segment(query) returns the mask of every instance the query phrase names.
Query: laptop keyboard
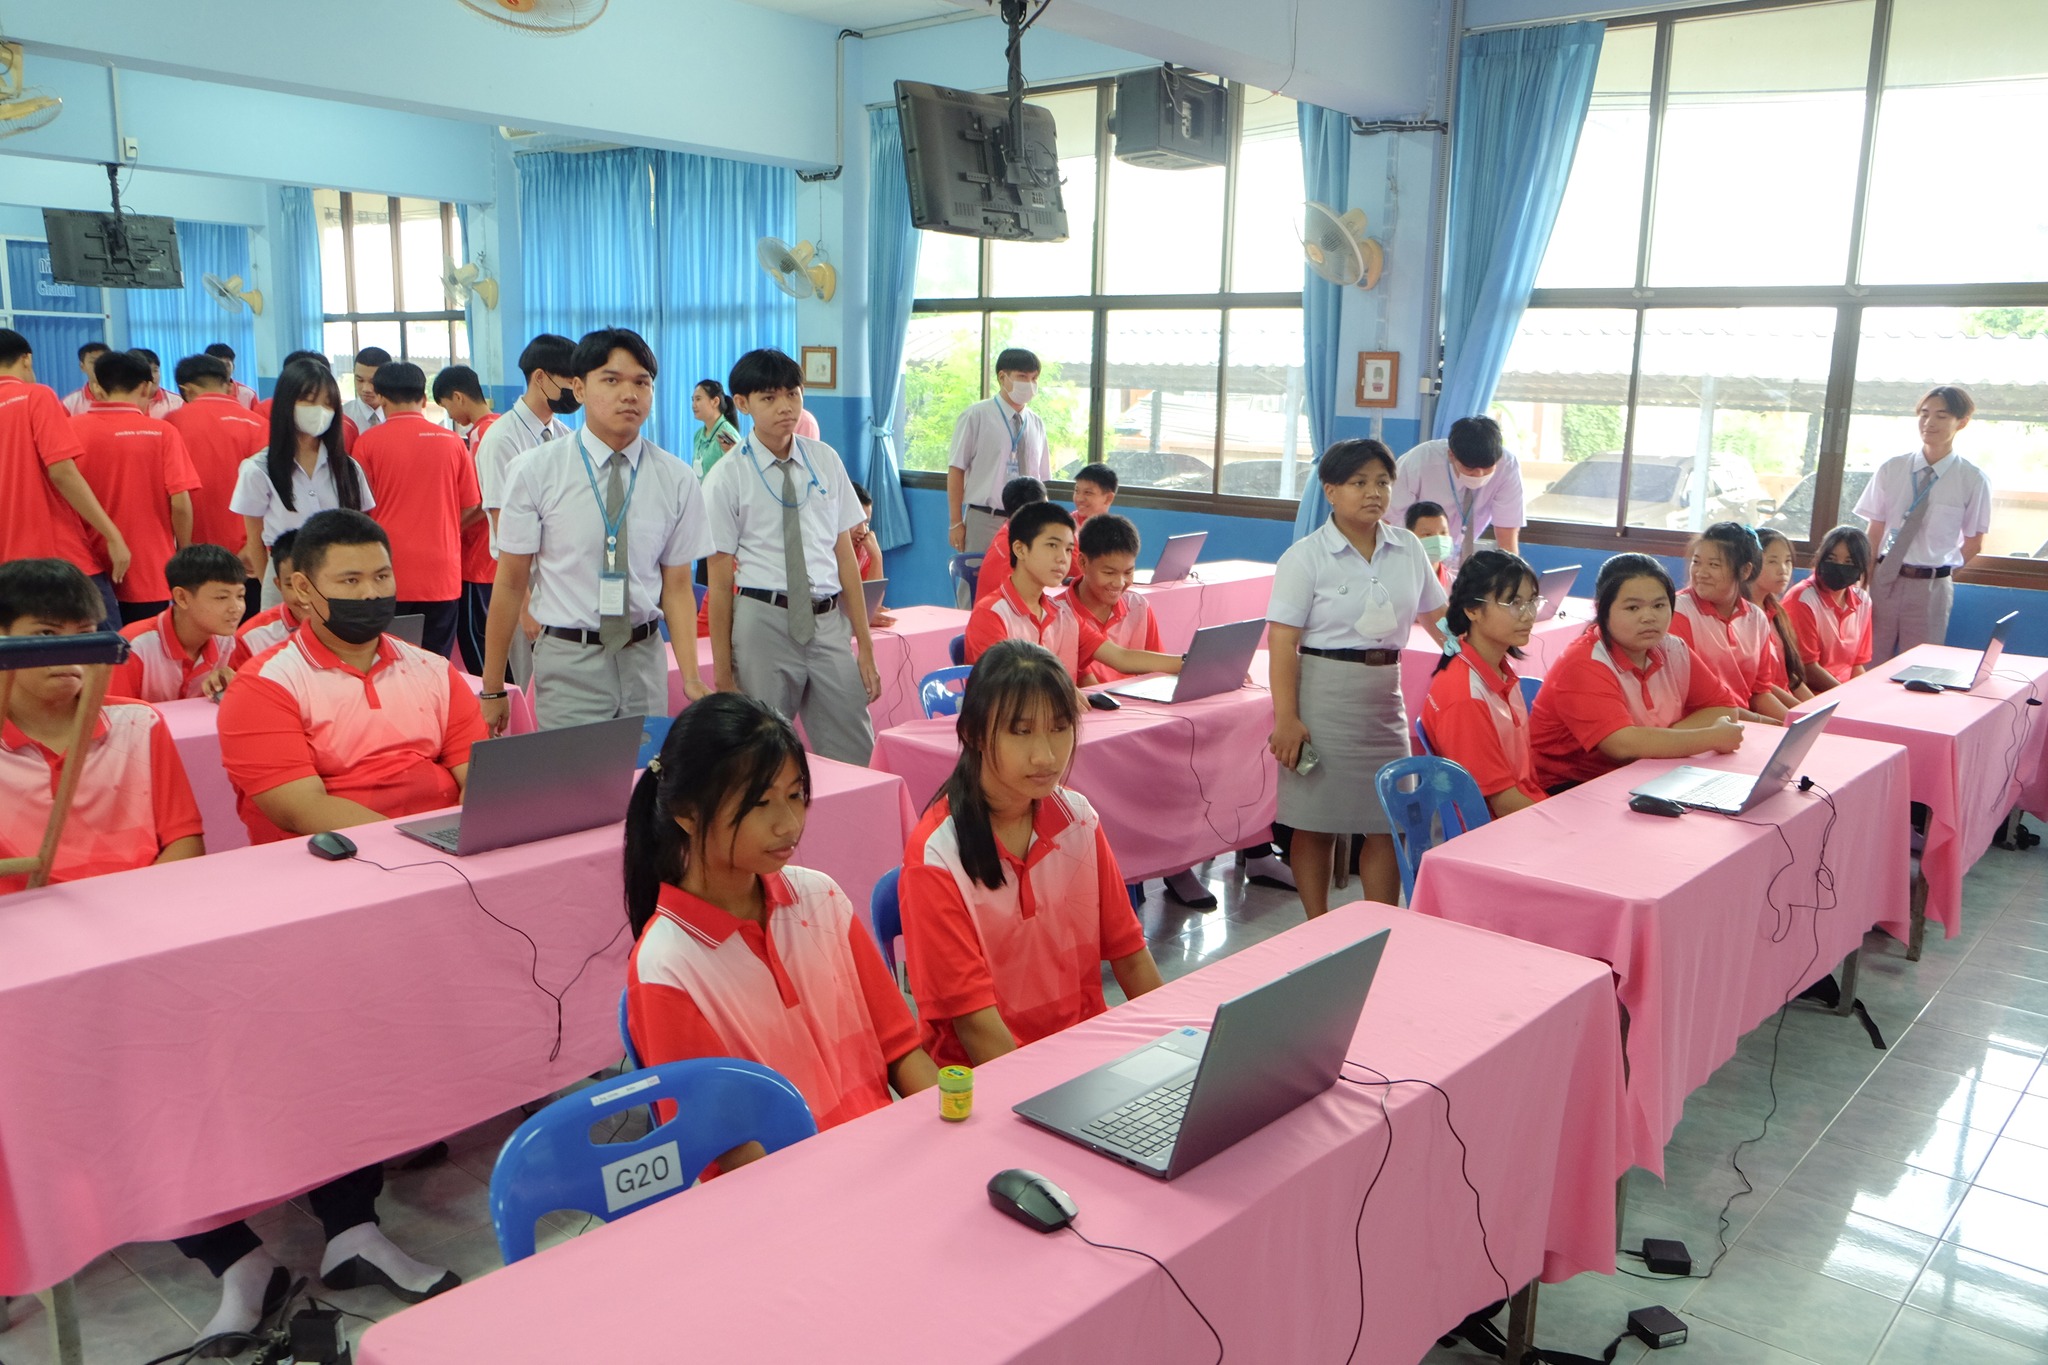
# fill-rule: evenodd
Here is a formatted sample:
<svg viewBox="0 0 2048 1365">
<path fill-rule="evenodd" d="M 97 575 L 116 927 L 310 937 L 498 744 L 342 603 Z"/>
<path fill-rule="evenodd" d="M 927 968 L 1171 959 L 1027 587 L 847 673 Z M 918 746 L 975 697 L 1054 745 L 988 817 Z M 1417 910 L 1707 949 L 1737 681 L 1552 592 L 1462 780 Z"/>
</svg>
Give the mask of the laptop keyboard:
<svg viewBox="0 0 2048 1365">
<path fill-rule="evenodd" d="M 1701 781 L 1676 798 L 1680 803 L 1732 809 L 1739 808 L 1757 781 L 1751 774 L 1731 773 Z"/>
<path fill-rule="evenodd" d="M 1171 1145 L 1177 1137 L 1194 1083 L 1194 1075 L 1184 1080 L 1156 1088 L 1084 1125 L 1085 1134 L 1113 1143 L 1136 1156 L 1150 1156 Z"/>
</svg>

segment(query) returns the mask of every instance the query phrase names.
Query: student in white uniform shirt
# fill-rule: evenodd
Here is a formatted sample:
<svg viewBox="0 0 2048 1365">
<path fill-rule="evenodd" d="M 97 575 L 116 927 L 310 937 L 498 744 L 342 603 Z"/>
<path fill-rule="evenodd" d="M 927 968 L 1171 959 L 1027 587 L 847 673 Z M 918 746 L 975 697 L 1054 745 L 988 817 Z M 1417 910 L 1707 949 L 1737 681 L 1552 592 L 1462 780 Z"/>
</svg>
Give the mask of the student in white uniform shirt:
<svg viewBox="0 0 2048 1365">
<path fill-rule="evenodd" d="M 1426 441 L 1411 449 L 1398 460 L 1392 501 L 1385 517 L 1391 521 L 1402 522 L 1410 505 L 1422 501 L 1440 504 L 1449 522 L 1450 551 L 1442 563 L 1452 575 L 1482 535 L 1491 528 L 1501 551 L 1519 553 L 1519 532 L 1526 522 L 1522 481 L 1516 456 L 1503 449 L 1500 429 L 1493 419 L 1484 416 L 1460 418 L 1452 426 L 1447 439 Z"/>
<path fill-rule="evenodd" d="M 1915 411 L 1923 447 L 1918 452 L 1892 457 L 1879 466 L 1856 505 L 1855 514 L 1869 521 L 1868 537 L 1880 555 L 1871 576 L 1873 634 L 1871 660 L 1873 665 L 1922 643 L 1945 643 L 1953 593 L 1953 574 L 1979 555 L 1989 526 L 1992 497 L 1988 479 L 1978 467 L 1954 451 L 1955 437 L 1967 426 L 1974 411 L 1974 399 L 1962 386 L 1940 385 L 1927 392 Z"/>
<path fill-rule="evenodd" d="M 693 700 L 707 693 L 696 668 L 694 562 L 712 548 L 702 491 L 690 466 L 640 435 L 652 405 L 657 363 L 646 341 L 630 329 L 610 328 L 585 334 L 569 361 L 574 391 L 587 421 L 567 451 L 535 448 L 514 463 L 497 528 L 498 566 L 487 627 L 484 687 L 478 696 L 491 734 L 503 733 L 508 717 L 505 679 L 510 645 L 531 586 L 531 609 L 543 628 L 533 650 L 534 705 L 542 729 L 628 716 L 667 715 L 669 648 L 657 628 L 664 618 L 676 648 L 684 692 Z"/>
<path fill-rule="evenodd" d="M 531 339 L 518 358 L 518 369 L 526 385 L 525 393 L 480 437 L 475 454 L 482 504 L 489 520 L 490 550 L 497 555 L 497 528 L 512 465 L 527 450 L 572 434 L 562 417 L 577 412 L 579 405 L 569 371 L 575 343 L 559 334 L 541 333 Z M 531 676 L 531 648 L 539 636 L 540 624 L 529 609 L 522 611 L 519 630 L 513 635 L 508 663 L 510 680 L 523 685 Z"/>
<path fill-rule="evenodd" d="M 850 480 L 832 447 L 794 434 L 802 402 L 802 371 L 794 360 L 775 349 L 755 349 L 739 358 L 726 385 L 740 412 L 753 419 L 749 438 L 715 466 L 705 485 L 715 551 L 709 563 L 708 603 L 716 685 L 720 691 L 742 691 L 769 704 L 793 724 L 800 714 L 812 751 L 841 762 L 865 766 L 873 753 L 874 734 L 867 707 L 879 694 L 879 681 L 851 532 L 865 520 Z"/>
<path fill-rule="evenodd" d="M 150 370 L 150 382 L 143 410 L 147 416 L 160 420 L 183 406 L 183 399 L 176 391 L 165 389 L 161 383 L 162 365 L 160 356 L 150 348 L 136 347 L 130 353 L 146 361 Z"/>
<path fill-rule="evenodd" d="M 382 404 L 373 386 L 376 369 L 394 359 L 383 347 L 371 346 L 356 352 L 353 369 L 356 396 L 343 407 L 342 414 L 354 423 L 358 434 L 383 420 Z"/>
<path fill-rule="evenodd" d="M 1042 483 L 1050 477 L 1043 421 L 1027 407 L 1036 393 L 1041 363 L 1032 351 L 1012 347 L 1000 352 L 996 363 L 998 395 L 969 406 L 956 421 L 947 473 L 950 543 L 955 552 L 982 554 L 1006 519 L 1000 508 L 1001 489 L 1013 478 L 1029 475 Z M 973 607 L 971 583 L 964 579 L 956 605 L 963 610 Z"/>
<path fill-rule="evenodd" d="M 265 573 L 270 547 L 284 531 L 297 529 L 315 512 L 343 507 L 369 513 L 376 501 L 360 466 L 344 452 L 337 410 L 340 403 L 338 383 L 324 362 L 312 357 L 288 362 L 278 380 L 269 417 L 270 434 L 267 448 L 242 462 L 228 507 L 243 518 L 246 539 L 240 556 L 249 576 L 263 582 L 261 605 L 267 609 L 283 602 L 276 580 Z"/>
</svg>

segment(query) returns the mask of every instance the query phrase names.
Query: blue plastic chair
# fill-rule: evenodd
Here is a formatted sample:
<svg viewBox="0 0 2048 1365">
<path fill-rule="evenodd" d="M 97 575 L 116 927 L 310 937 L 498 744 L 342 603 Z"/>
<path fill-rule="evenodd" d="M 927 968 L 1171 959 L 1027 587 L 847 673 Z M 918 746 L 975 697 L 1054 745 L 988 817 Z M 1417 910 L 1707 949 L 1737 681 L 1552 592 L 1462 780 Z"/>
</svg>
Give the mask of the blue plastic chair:
<svg viewBox="0 0 2048 1365">
<path fill-rule="evenodd" d="M 1519 683 L 1525 705 L 1532 713 L 1542 684 L 1542 678 L 1526 677 L 1520 677 Z"/>
<path fill-rule="evenodd" d="M 949 657 L 953 666 L 958 667 L 966 667 L 964 633 L 952 637 L 948 646 Z"/>
<path fill-rule="evenodd" d="M 1414 756 L 1396 760 L 1382 767 L 1376 776 L 1376 792 L 1391 827 L 1403 886 L 1404 901 L 1412 899 L 1417 869 L 1423 853 L 1436 844 L 1489 822 L 1491 813 L 1473 777 L 1457 763 L 1439 756 Z M 1442 841 L 1434 838 L 1433 827 L 1442 831 Z"/>
<path fill-rule="evenodd" d="M 708 585 L 700 583 L 692 583 L 696 605 L 701 609 L 706 599 L 708 592 Z"/>
<path fill-rule="evenodd" d="M 641 1070 L 641 1062 L 629 1030 L 628 991 L 623 988 L 620 994 L 618 1013 L 618 1028 L 624 1051 L 625 1070 L 629 1072 Z"/>
<path fill-rule="evenodd" d="M 884 962 L 893 976 L 897 975 L 898 965 L 895 949 L 896 940 L 902 933 L 898 888 L 900 869 L 893 867 L 878 880 L 871 893 L 870 901 L 871 927 Z"/>
<path fill-rule="evenodd" d="M 803 1097 L 786 1079 L 767 1067 L 734 1058 L 699 1058 L 640 1070 L 560 1099 L 522 1123 L 500 1152 L 490 1182 L 491 1215 L 502 1258 L 508 1265 L 534 1254 L 536 1220 L 554 1210 L 573 1210 L 608 1220 L 681 1192 L 717 1157 L 751 1139 L 771 1153 L 816 1134 L 816 1125 Z M 625 1110 L 663 1100 L 676 1102 L 677 1115 L 634 1141 L 598 1145 L 590 1137 L 592 1126 Z"/>
<path fill-rule="evenodd" d="M 1417 716 L 1412 723 L 1412 727 L 1416 745 L 1416 754 L 1430 756 L 1435 754 L 1433 747 L 1429 744 L 1421 717 Z"/>
<path fill-rule="evenodd" d="M 981 566 L 985 557 L 983 553 L 962 554 L 951 555 L 948 566 L 949 578 L 955 586 L 957 593 L 964 590 L 971 601 Z"/>
<path fill-rule="evenodd" d="M 643 718 L 642 736 L 636 760 L 636 768 L 644 769 L 652 759 L 658 756 L 665 742 L 666 736 L 673 723 L 673 718 L 666 716 L 649 716 Z"/>
<path fill-rule="evenodd" d="M 963 664 L 926 674 L 920 685 L 919 700 L 926 718 L 957 715 L 961 704 L 966 679 L 972 670 Z"/>
</svg>

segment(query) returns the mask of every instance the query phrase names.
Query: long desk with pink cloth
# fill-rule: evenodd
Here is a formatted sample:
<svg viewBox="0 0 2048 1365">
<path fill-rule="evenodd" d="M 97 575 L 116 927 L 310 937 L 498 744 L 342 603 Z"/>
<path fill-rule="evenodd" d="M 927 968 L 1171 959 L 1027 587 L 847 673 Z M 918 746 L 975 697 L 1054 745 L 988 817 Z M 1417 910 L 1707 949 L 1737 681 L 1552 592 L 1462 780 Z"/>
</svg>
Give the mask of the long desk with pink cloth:
<svg viewBox="0 0 2048 1365">
<path fill-rule="evenodd" d="M 1106 1014 L 976 1069 L 973 1117 L 945 1124 L 930 1091 L 820 1135 L 385 1320 L 366 1334 L 363 1365 L 696 1359 L 758 1362 L 1186 1362 L 1215 1360 L 1216 1342 L 1158 1268 L 1140 1256 L 1088 1246 L 1068 1231 L 1040 1236 L 991 1208 L 983 1186 L 997 1171 L 1016 1166 L 1043 1173 L 1075 1198 L 1078 1233 L 1160 1257 L 1218 1331 L 1230 1362 L 1415 1364 L 1441 1332 L 1504 1293 L 1485 1248 L 1511 1285 L 1614 1267 L 1614 1111 L 1621 1075 L 1613 997 L 1603 965 L 1381 905 L 1350 905 L 1221 960 Z M 1385 926 L 1392 936 L 1348 1055 L 1387 1077 L 1441 1084 L 1482 1205 L 1465 1183 L 1445 1099 L 1422 1084 L 1363 1087 L 1343 1082 L 1168 1184 L 1026 1124 L 1011 1105 L 1182 1025 L 1209 1026 L 1216 1005 Z"/>
<path fill-rule="evenodd" d="M 1130 590 L 1142 596 L 1158 620 L 1162 650 L 1173 654 L 1187 651 L 1197 628 L 1267 617 L 1275 564 L 1251 561 L 1227 560 L 1195 564 L 1188 578 L 1161 585 L 1137 584 Z"/>
<path fill-rule="evenodd" d="M 0 1295 L 49 1288 L 112 1247 L 201 1230 L 538 1099 L 620 1058 L 616 1013 L 631 941 L 621 901 L 621 835 L 617 825 L 462 858 L 446 857 L 382 824 L 350 829 L 360 860 L 320 862 L 296 839 L 11 895 L 0 901 L 0 1213 Z M 798 862 L 831 873 L 862 908 L 876 879 L 898 863 L 912 816 L 900 778 L 812 758 L 815 798 Z"/>
</svg>

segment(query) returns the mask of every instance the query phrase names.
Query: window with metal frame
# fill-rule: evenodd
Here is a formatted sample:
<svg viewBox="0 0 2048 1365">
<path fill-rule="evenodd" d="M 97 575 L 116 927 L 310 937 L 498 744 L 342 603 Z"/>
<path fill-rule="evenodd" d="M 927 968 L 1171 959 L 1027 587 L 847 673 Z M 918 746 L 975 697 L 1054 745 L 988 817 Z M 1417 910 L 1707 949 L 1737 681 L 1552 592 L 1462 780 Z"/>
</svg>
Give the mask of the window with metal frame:
<svg viewBox="0 0 2048 1365">
<path fill-rule="evenodd" d="M 470 347 L 465 313 L 443 284 L 444 269 L 464 262 L 462 235 L 452 203 L 397 196 L 355 194 L 347 191 L 315 190 L 312 195 L 319 228 L 325 347 L 347 398 L 354 397 L 353 355 L 373 345 L 423 368 L 429 380 L 448 364 L 469 363 Z"/>
</svg>

